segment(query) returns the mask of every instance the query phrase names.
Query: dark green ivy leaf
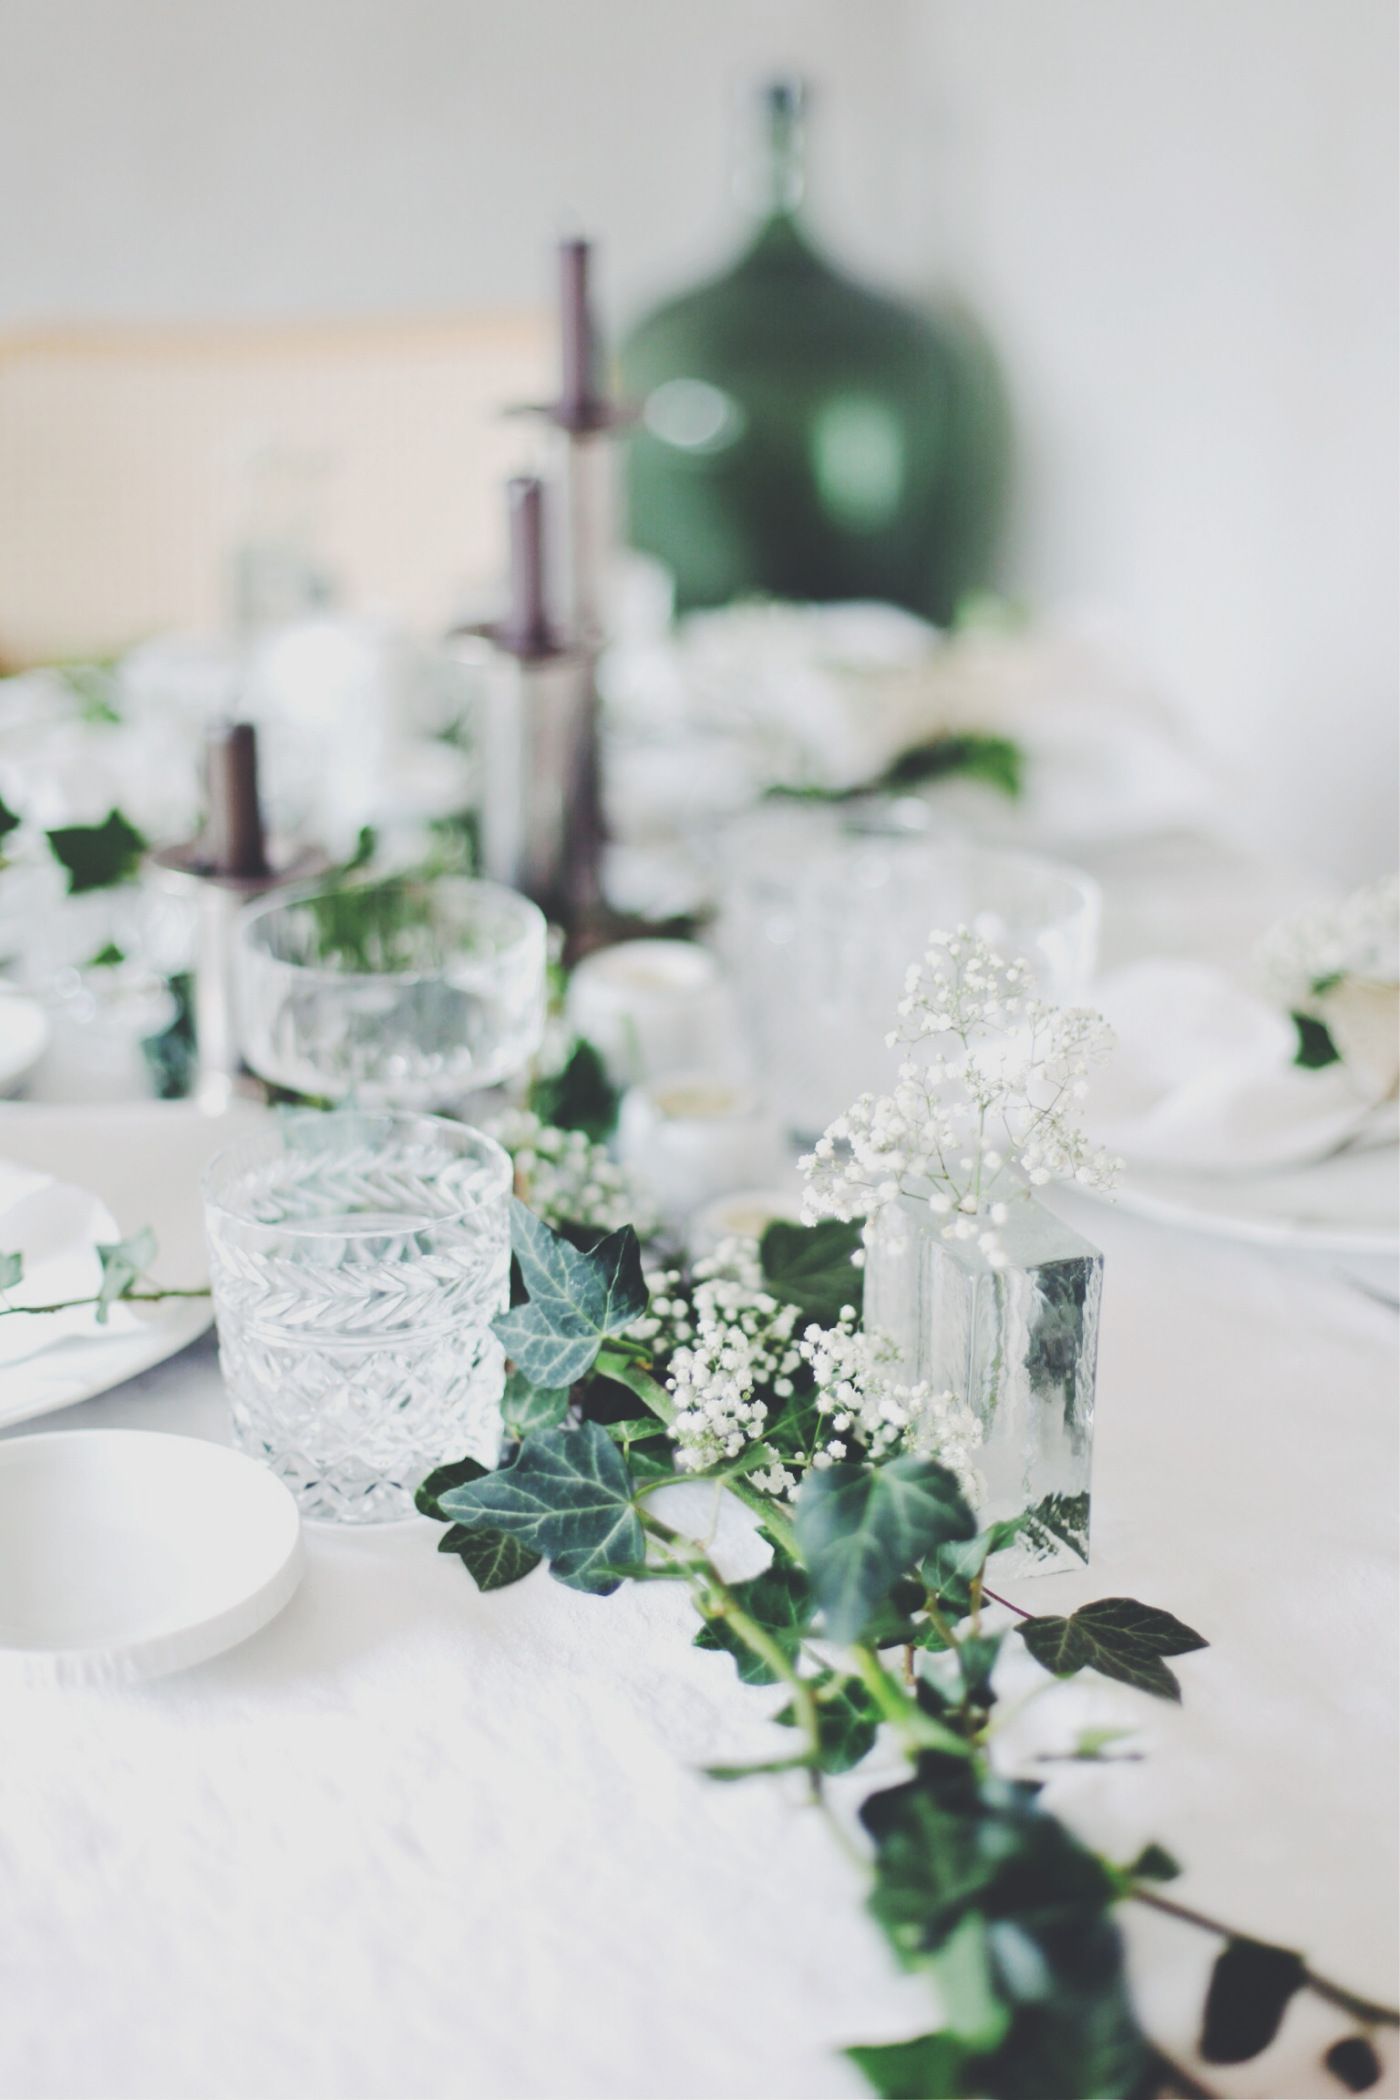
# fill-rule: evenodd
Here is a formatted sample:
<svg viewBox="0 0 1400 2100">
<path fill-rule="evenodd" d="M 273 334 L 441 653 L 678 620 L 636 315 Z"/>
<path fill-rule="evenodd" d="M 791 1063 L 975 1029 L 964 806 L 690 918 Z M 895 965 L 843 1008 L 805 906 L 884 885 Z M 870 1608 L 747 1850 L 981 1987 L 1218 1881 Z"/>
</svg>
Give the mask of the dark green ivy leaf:
<svg viewBox="0 0 1400 2100">
<path fill-rule="evenodd" d="M 808 1474 L 797 1502 L 795 1533 L 831 1638 L 838 1641 L 856 1640 L 898 1579 L 945 1541 L 972 1536 L 976 1525 L 952 1473 L 934 1461 L 900 1458 L 873 1465 L 846 1463 Z"/>
<path fill-rule="evenodd" d="M 471 1530 L 453 1523 L 438 1543 L 438 1552 L 457 1555 L 481 1592 L 501 1589 L 521 1580 L 540 1564 L 540 1556 L 504 1533 L 488 1530 Z"/>
<path fill-rule="evenodd" d="M 1169 1613 L 1126 1598 L 1108 1598 L 1089 1603 L 1067 1617 L 1047 1616 L 1020 1621 L 1017 1629 L 1035 1659 L 1052 1674 L 1067 1677 L 1085 1667 L 1163 1698 L 1180 1702 L 1180 1689 L 1177 1679 L 1160 1658 L 1188 1653 L 1208 1646 L 1204 1639 Z"/>
<path fill-rule="evenodd" d="M 622 1333 L 644 1313 L 648 1300 L 637 1239 L 630 1226 L 609 1234 L 585 1251 L 571 1245 L 518 1201 L 511 1199 L 511 1242 L 528 1300 L 498 1317 L 493 1328 L 518 1370 L 537 1388 L 567 1388 L 588 1374 L 604 1341 Z"/>
<path fill-rule="evenodd" d="M 775 1219 L 764 1231 L 759 1246 L 765 1285 L 773 1296 L 799 1307 L 807 1318 L 825 1326 L 835 1325 L 842 1307 L 848 1304 L 860 1312 L 864 1277 L 851 1260 L 862 1244 L 860 1223 L 828 1219 L 810 1227 Z"/>
<path fill-rule="evenodd" d="M 1004 1634 L 974 1635 L 969 1633 L 960 1639 L 957 1646 L 957 1661 L 967 1699 L 985 1708 L 992 1703 L 991 1676 L 1004 1639 Z"/>
<path fill-rule="evenodd" d="M 1046 1910 L 1088 1912 L 1105 1907 L 1118 1893 L 1118 1883 L 1058 1820 L 1038 1807 L 1035 1786 L 979 1775 L 970 1761 L 931 1753 L 920 1758 L 914 1777 L 866 1799 L 860 1817 L 875 1844 L 875 1882 L 869 1906 L 905 1966 L 918 1966 L 947 1940 L 970 1906 L 997 1921 Z"/>
<path fill-rule="evenodd" d="M 1156 1842 L 1149 1842 L 1125 1871 L 1132 1880 L 1169 1881 L 1178 1878 L 1182 1871 L 1178 1862 L 1166 1849 Z"/>
<path fill-rule="evenodd" d="M 789 1563 L 771 1566 L 755 1577 L 728 1586 L 738 1606 L 766 1632 L 789 1661 L 794 1660 L 811 1617 L 811 1599 L 804 1571 Z M 777 1682 L 775 1673 L 753 1652 L 724 1617 L 709 1618 L 694 1638 L 696 1648 L 724 1651 L 733 1656 L 741 1681 L 752 1686 Z"/>
<path fill-rule="evenodd" d="M 1206 2062 L 1228 2064 L 1244 2062 L 1256 2056 L 1275 2039 L 1290 2000 L 1303 1984 L 1306 1969 L 1301 1957 L 1293 1951 L 1239 1936 L 1230 1938 L 1214 1964 L 1205 2004 L 1200 2052 Z"/>
<path fill-rule="evenodd" d="M 1028 1522 L 1027 1516 L 998 1521 L 970 1539 L 952 1541 L 939 1546 L 921 1567 L 920 1574 L 926 1588 L 937 1600 L 944 1618 L 961 1619 L 971 1610 L 971 1584 L 983 1571 L 991 1556 L 1013 1543 Z M 942 1639 L 927 1644 L 942 1646 Z"/>
<path fill-rule="evenodd" d="M 1293 1061 L 1295 1066 L 1305 1069 L 1320 1069 L 1340 1061 L 1340 1055 L 1328 1027 L 1320 1018 L 1296 1010 L 1291 1016 L 1297 1033 L 1297 1045 Z"/>
<path fill-rule="evenodd" d="M 502 1416 L 506 1428 L 513 1437 L 523 1438 L 540 1430 L 560 1426 L 567 1412 L 571 1388 L 541 1388 L 534 1386 L 517 1368 L 508 1375 L 502 1400 Z"/>
<path fill-rule="evenodd" d="M 819 1769 L 834 1775 L 851 1770 L 865 1758 L 876 1742 L 880 1716 L 871 1696 L 856 1679 L 813 1679 L 811 1686 L 817 1710 L 820 1744 Z M 793 1704 L 788 1704 L 774 1717 L 779 1724 L 796 1727 L 800 1721 Z"/>
<path fill-rule="evenodd" d="M 50 849 L 68 874 L 68 894 L 75 895 L 134 879 L 148 844 L 142 833 L 114 808 L 101 825 L 60 827 L 46 832 Z"/>
<path fill-rule="evenodd" d="M 95 1317 L 99 1324 L 106 1324 L 111 1304 L 125 1297 L 150 1267 L 156 1253 L 156 1240 L 151 1228 L 145 1227 L 133 1235 L 114 1243 L 99 1243 L 96 1249 L 102 1269 Z"/>
<path fill-rule="evenodd" d="M 547 1124 L 563 1129 L 581 1131 L 597 1144 L 608 1140 L 616 1126 L 620 1094 L 610 1081 L 601 1055 L 589 1041 L 578 1039 L 562 1071 L 534 1081 L 527 1105 Z"/>
<path fill-rule="evenodd" d="M 0 1252 L 0 1291 L 6 1291 L 15 1287 L 23 1280 L 24 1262 L 22 1252 Z"/>
<path fill-rule="evenodd" d="M 18 814 L 9 808 L 0 796 L 0 839 L 2 839 L 19 826 L 21 819 Z"/>
<path fill-rule="evenodd" d="M 592 1594 L 609 1595 L 621 1585 L 617 1567 L 645 1559 L 645 1535 L 632 1500 L 632 1483 L 622 1455 L 601 1426 L 587 1421 L 575 1429 L 544 1430 L 528 1438 L 504 1467 L 439 1494 L 439 1505 L 448 1517 L 468 1529 L 498 1531 L 549 1561 L 551 1574 L 564 1584 Z"/>
<path fill-rule="evenodd" d="M 1004 737 L 975 733 L 945 733 L 900 755 L 881 778 L 880 786 L 896 791 L 954 775 L 982 781 L 1014 800 L 1020 797 L 1024 786 L 1024 755 L 1019 745 Z"/>
<path fill-rule="evenodd" d="M 488 1469 L 477 1460 L 468 1457 L 440 1466 L 428 1474 L 415 1493 L 415 1506 L 419 1512 L 437 1522 L 451 1522 L 448 1514 L 441 1506 L 439 1497 L 447 1490 L 484 1477 Z"/>
<path fill-rule="evenodd" d="M 1327 2051 L 1324 2061 L 1330 2072 L 1351 2092 L 1364 2092 L 1379 2081 L 1382 2068 L 1375 2049 L 1364 2035 L 1358 2034 L 1338 2041 Z"/>
<path fill-rule="evenodd" d="M 881 2100 L 961 2100 L 961 2096 L 983 2090 L 966 2082 L 967 2053 L 950 2033 L 929 2033 L 898 2043 L 853 2046 L 844 2051 Z"/>
</svg>

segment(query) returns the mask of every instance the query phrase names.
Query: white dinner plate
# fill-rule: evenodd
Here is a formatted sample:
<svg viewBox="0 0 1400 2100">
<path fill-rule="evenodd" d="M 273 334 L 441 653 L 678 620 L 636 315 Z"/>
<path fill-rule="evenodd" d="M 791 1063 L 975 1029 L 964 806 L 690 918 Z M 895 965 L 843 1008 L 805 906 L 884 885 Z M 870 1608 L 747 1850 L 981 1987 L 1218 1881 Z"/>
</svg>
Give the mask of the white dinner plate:
<svg viewBox="0 0 1400 2100">
<path fill-rule="evenodd" d="M 268 1471 L 238 1452 L 197 1438 L 131 1430 L 91 1430 L 23 1437 L 0 1444 L 0 1682 L 61 1686 L 128 1683 L 185 1668 L 234 1646 L 269 1622 L 291 1599 L 302 1572 L 301 1520 L 292 1494 Z"/>
<path fill-rule="evenodd" d="M 0 1155 L 94 1192 L 109 1208 L 123 1237 L 150 1226 L 158 1244 L 152 1272 L 160 1282 L 186 1287 L 203 1284 L 208 1275 L 199 1187 L 201 1171 L 212 1154 L 269 1111 L 242 1102 L 221 1115 L 209 1115 L 192 1102 L 118 1104 L 84 1107 L 0 1103 Z M 0 1385 L 0 1428 L 96 1395 L 167 1359 L 206 1331 L 213 1318 L 209 1298 L 173 1299 L 139 1311 L 139 1325 L 109 1335 L 94 1324 L 92 1333 L 60 1339 L 5 1369 Z"/>
<path fill-rule="evenodd" d="M 48 1023 L 43 1008 L 37 1001 L 7 990 L 0 990 L 0 1096 L 8 1095 L 18 1087 L 37 1063 L 47 1044 L 49 1033 Z"/>
<path fill-rule="evenodd" d="M 1393 1144 L 1357 1148 L 1305 1166 L 1237 1176 L 1163 1172 L 1129 1167 L 1116 1192 L 1117 1207 L 1158 1221 L 1255 1244 L 1340 1255 L 1393 1257 L 1400 1254 L 1400 1148 Z"/>
</svg>

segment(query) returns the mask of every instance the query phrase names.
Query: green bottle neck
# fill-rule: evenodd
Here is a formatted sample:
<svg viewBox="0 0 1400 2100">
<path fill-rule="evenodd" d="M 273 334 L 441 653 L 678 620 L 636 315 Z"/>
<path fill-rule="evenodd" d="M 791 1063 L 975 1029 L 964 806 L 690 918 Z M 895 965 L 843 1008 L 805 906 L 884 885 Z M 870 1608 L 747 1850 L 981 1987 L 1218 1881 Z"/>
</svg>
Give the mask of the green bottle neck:
<svg viewBox="0 0 1400 2100">
<path fill-rule="evenodd" d="M 806 192 L 806 151 L 802 92 L 795 83 L 775 83 L 761 95 L 758 131 L 741 185 L 745 201 L 755 215 L 756 224 L 737 265 L 811 262 L 817 254 L 803 224 L 802 207 Z"/>
</svg>

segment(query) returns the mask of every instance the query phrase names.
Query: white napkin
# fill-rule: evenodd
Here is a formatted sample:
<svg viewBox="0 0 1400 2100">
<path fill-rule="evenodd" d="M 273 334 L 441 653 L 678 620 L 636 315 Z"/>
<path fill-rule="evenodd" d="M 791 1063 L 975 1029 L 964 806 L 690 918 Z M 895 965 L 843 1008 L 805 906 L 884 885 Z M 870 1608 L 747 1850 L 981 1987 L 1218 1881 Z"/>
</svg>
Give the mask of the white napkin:
<svg viewBox="0 0 1400 2100">
<path fill-rule="evenodd" d="M 5 1295 L 11 1305 L 43 1305 L 96 1294 L 102 1270 L 95 1245 L 119 1238 L 117 1224 L 107 1207 L 92 1193 L 22 1165 L 0 1160 L 0 1254 L 20 1252 L 25 1262 L 21 1283 Z M 56 1314 L 0 1318 L 0 1369 L 20 1363 L 56 1343 L 75 1337 L 105 1338 L 129 1330 L 139 1323 L 133 1309 L 119 1304 L 112 1307 L 106 1324 L 98 1325 L 93 1307 L 82 1307 Z"/>
<path fill-rule="evenodd" d="M 1118 1035 L 1118 1051 L 1093 1082 L 1087 1113 L 1094 1137 L 1136 1164 L 1228 1174 L 1252 1172 L 1323 1157 L 1362 1132 L 1375 1102 L 1345 1063 L 1307 1071 L 1293 1065 L 1297 1037 L 1291 1020 L 1216 970 L 1188 960 L 1141 961 L 1099 981 L 1089 1001 L 1106 1015 Z"/>
</svg>

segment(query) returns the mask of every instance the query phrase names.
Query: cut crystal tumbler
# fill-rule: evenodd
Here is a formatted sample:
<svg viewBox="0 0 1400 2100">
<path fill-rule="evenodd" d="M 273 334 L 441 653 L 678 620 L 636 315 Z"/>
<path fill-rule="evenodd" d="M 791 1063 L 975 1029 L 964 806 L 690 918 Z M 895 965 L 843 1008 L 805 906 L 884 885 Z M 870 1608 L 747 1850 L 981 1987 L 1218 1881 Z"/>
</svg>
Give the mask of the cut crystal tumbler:
<svg viewBox="0 0 1400 2100">
<path fill-rule="evenodd" d="M 301 1095 L 370 1107 L 433 1109 L 449 1107 L 520 1072 L 539 1046 L 544 1023 L 547 931 L 543 916 L 530 901 L 495 884 L 459 877 L 428 882 L 400 879 L 287 892 L 248 908 L 240 918 L 237 995 L 243 1056 L 257 1075 Z"/>
<path fill-rule="evenodd" d="M 221 1366 L 230 1396 L 234 1442 L 285 1480 L 309 1517 L 358 1524 L 408 1515 L 414 1491 L 433 1466 L 467 1454 L 493 1464 L 499 1443 L 503 1356 L 489 1324 L 508 1302 L 510 1161 L 494 1141 L 463 1125 L 433 1116 L 296 1110 L 218 1154 L 205 1172 L 203 1188 Z"/>
<path fill-rule="evenodd" d="M 944 1239 L 945 1223 L 918 1195 L 903 1194 L 874 1214 L 868 1234 L 864 1298 L 866 1328 L 887 1338 L 898 1352 L 900 1380 L 963 1398 L 982 1424 L 983 1441 L 974 1461 L 985 1485 L 981 1522 L 1024 1516 L 1028 1519 L 1010 1553 L 1023 1571 L 1050 1571 L 1088 1560 L 1091 1455 L 1103 1258 L 1098 1251 L 1026 1193 L 1013 1199 L 1000 1237 L 1006 1265 L 994 1268 L 974 1240 Z"/>
</svg>

